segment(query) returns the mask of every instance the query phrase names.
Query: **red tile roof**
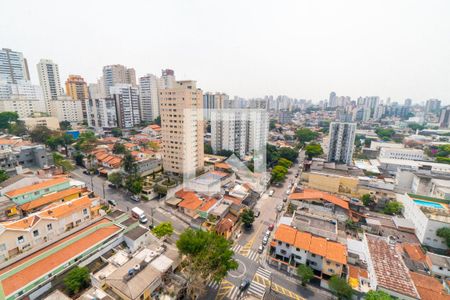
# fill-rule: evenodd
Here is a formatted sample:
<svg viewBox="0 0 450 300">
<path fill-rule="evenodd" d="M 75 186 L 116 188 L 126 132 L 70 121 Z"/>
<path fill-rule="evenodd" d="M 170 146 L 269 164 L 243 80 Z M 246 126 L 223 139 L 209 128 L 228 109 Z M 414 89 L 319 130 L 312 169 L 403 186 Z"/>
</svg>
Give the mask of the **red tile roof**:
<svg viewBox="0 0 450 300">
<path fill-rule="evenodd" d="M 195 210 L 199 208 L 202 204 L 203 203 L 202 200 L 200 200 L 194 192 L 186 192 L 182 198 L 183 198 L 183 201 L 178 204 L 179 207 L 182 207 L 191 210 Z"/>
<path fill-rule="evenodd" d="M 299 231 L 296 229 L 287 225 L 281 224 L 275 231 L 274 239 L 292 245 L 296 247 L 324 257 L 335 262 L 343 264 L 347 264 L 347 250 L 345 246 L 339 243 L 333 242 L 320 237 L 313 236 L 309 233 Z"/>
<path fill-rule="evenodd" d="M 71 188 L 57 192 L 45 195 L 40 198 L 24 204 L 20 206 L 21 209 L 25 211 L 30 211 L 39 207 L 64 199 L 66 197 L 76 194 L 78 194 L 85 190 L 85 189 L 77 187 L 71 187 Z"/>
<path fill-rule="evenodd" d="M 17 269 L 17 272 L 1 280 L 1 284 L 5 295 L 8 296 L 12 294 L 16 291 L 22 288 L 31 282 L 38 279 L 57 267 L 63 264 L 69 260 L 79 255 L 96 244 L 122 229 L 116 225 L 112 224 L 98 228 L 93 232 L 80 238 L 75 242 L 64 246 L 59 250 L 49 256 L 39 259 L 26 267 L 24 264 L 34 258 L 45 253 L 70 240 L 77 238 L 83 233 L 101 224 L 109 223 L 108 219 L 103 219 L 42 249 L 0 270 L 0 274 L 4 274 L 8 271 L 20 267 L 24 267 L 21 269 Z"/>
<path fill-rule="evenodd" d="M 442 285 L 439 280 L 433 277 L 413 272 L 410 272 L 410 275 L 419 293 L 421 300 L 450 300 L 450 295 L 446 294 L 444 290 Z"/>
<path fill-rule="evenodd" d="M 414 261 L 420 262 L 424 262 L 426 261 L 426 257 L 425 253 L 419 244 L 418 244 L 402 243 L 403 249 L 407 254 L 410 259 Z"/>
<path fill-rule="evenodd" d="M 5 195 L 9 197 L 13 197 L 27 193 L 40 190 L 46 188 L 66 182 L 70 182 L 68 181 L 70 180 L 65 177 L 60 177 L 62 178 L 57 178 L 45 181 L 25 187 L 10 191 L 5 193 Z"/>
<path fill-rule="evenodd" d="M 289 199 L 294 200 L 320 200 L 329 202 L 334 204 L 347 210 L 349 210 L 349 203 L 343 199 L 328 193 L 317 190 L 311 189 L 305 189 L 303 192 L 299 193 L 294 193 L 289 196 Z"/>
<path fill-rule="evenodd" d="M 213 206 L 217 203 L 217 200 L 216 200 L 212 198 L 210 199 L 204 203 L 202 205 L 199 209 L 201 211 L 207 211 Z"/>
</svg>

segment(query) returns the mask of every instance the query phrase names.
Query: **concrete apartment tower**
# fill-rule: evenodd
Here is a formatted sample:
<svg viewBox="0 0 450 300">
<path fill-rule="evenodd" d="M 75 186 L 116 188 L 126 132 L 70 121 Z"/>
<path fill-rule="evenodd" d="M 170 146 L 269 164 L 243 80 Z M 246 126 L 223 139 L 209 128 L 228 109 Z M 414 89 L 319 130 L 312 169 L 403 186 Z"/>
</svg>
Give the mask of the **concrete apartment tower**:
<svg viewBox="0 0 450 300">
<path fill-rule="evenodd" d="M 160 87 L 161 89 L 174 88 L 176 84 L 175 75 L 173 70 L 169 69 L 163 69 L 162 72 L 160 84 Z"/>
<path fill-rule="evenodd" d="M 356 123 L 332 122 L 329 128 L 329 138 L 328 153 L 327 160 L 330 162 L 344 163 L 348 165 L 352 164 L 352 158 L 354 147 L 354 143 L 356 132 Z"/>
<path fill-rule="evenodd" d="M 41 59 L 37 65 L 37 69 L 40 83 L 46 104 L 47 113 L 51 113 L 51 101 L 56 100 L 63 95 L 63 91 L 62 91 L 58 65 L 51 60 L 47 59 Z"/>
<path fill-rule="evenodd" d="M 140 124 L 140 114 L 139 93 L 139 89 L 135 87 L 130 84 L 117 84 L 110 88 L 110 92 L 115 102 L 115 106 L 117 115 L 117 123 L 120 128 L 131 128 L 136 126 Z"/>
<path fill-rule="evenodd" d="M 12 51 L 11 49 L 3 48 L 0 51 L 0 81 L 4 81 L 9 84 L 15 84 L 21 81 L 29 81 L 30 77 L 27 62 L 22 53 L 20 52 Z"/>
<path fill-rule="evenodd" d="M 156 76 L 152 74 L 147 74 L 139 79 L 140 100 L 141 112 L 141 117 L 143 121 L 150 122 L 154 120 L 160 115 L 159 110 L 159 103 L 158 90 L 160 86 L 160 79 Z"/>
<path fill-rule="evenodd" d="M 128 68 L 119 64 L 114 65 L 103 66 L 103 83 L 105 86 L 105 93 L 107 97 L 111 97 L 110 88 L 118 84 L 129 84 L 134 87 L 136 86 L 136 74 L 134 68 Z"/>
<path fill-rule="evenodd" d="M 89 97 L 89 92 L 87 84 L 83 78 L 79 75 L 69 75 L 69 76 L 65 83 L 66 89 L 66 94 L 75 100 L 81 101 L 83 118 L 85 120 L 87 120 L 86 105 L 85 100 L 90 98 Z"/>
<path fill-rule="evenodd" d="M 203 170 L 204 166 L 204 125 L 202 108 L 203 102 L 202 90 L 196 88 L 196 81 L 176 81 L 173 88 L 161 89 L 159 93 L 160 105 L 163 158 L 163 165 L 164 171 L 186 176 L 190 177 Z"/>
</svg>

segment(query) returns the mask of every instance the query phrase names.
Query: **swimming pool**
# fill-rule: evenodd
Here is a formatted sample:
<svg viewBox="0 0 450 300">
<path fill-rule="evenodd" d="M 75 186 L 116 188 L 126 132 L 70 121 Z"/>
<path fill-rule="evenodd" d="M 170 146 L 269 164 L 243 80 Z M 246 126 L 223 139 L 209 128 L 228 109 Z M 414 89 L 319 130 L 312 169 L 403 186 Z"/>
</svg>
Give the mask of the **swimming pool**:
<svg viewBox="0 0 450 300">
<path fill-rule="evenodd" d="M 413 200 L 415 203 L 421 206 L 432 208 L 438 209 L 442 209 L 444 208 L 441 204 L 434 202 L 425 201 L 421 200 Z"/>
</svg>

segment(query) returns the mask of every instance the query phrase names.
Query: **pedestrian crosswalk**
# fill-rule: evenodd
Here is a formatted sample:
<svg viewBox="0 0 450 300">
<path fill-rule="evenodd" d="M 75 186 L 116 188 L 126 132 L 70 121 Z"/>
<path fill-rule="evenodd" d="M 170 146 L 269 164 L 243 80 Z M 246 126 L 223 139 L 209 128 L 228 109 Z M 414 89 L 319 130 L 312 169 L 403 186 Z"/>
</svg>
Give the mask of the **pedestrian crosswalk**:
<svg viewBox="0 0 450 300">
<path fill-rule="evenodd" d="M 248 258 L 251 260 L 258 262 L 259 260 L 260 255 L 257 251 L 252 249 L 245 251 L 241 251 L 245 247 L 239 244 L 236 244 L 232 246 L 231 250 L 233 250 L 235 254 L 236 253 Z"/>
<path fill-rule="evenodd" d="M 207 286 L 212 289 L 218 289 L 220 285 L 220 282 L 219 282 L 212 280 L 209 282 L 208 282 Z"/>
<path fill-rule="evenodd" d="M 267 282 L 268 283 L 270 283 L 271 272 L 261 267 L 259 267 L 256 272 L 255 276 L 249 287 L 248 292 L 256 297 L 260 299 L 262 299 L 266 291 Z"/>
<path fill-rule="evenodd" d="M 243 295 L 242 296 L 242 291 L 240 290 L 238 286 L 236 286 L 232 283 L 226 280 L 222 280 L 221 282 L 210 281 L 207 285 L 209 288 L 213 289 L 217 289 L 215 300 L 241 300 Z"/>
</svg>

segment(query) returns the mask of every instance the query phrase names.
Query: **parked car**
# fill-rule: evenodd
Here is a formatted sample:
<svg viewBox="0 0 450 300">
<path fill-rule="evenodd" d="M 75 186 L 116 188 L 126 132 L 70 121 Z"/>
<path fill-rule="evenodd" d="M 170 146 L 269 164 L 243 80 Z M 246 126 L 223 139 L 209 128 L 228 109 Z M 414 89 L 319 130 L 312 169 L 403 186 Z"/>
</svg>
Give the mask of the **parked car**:
<svg viewBox="0 0 450 300">
<path fill-rule="evenodd" d="M 269 225 L 268 230 L 273 231 L 274 227 L 274 224 L 270 224 L 272 225 Z"/>
<path fill-rule="evenodd" d="M 110 205 L 117 206 L 117 202 L 115 200 L 111 199 L 109 199 L 108 202 Z"/>
<path fill-rule="evenodd" d="M 264 251 L 264 245 L 261 244 L 258 249 L 258 253 L 262 254 L 261 253 Z"/>
<path fill-rule="evenodd" d="M 118 187 L 114 184 L 110 183 L 107 185 L 111 188 L 115 188 L 114 189 Z"/>
<path fill-rule="evenodd" d="M 283 200 L 283 202 L 287 202 L 287 197 L 284 197 Z"/>
<path fill-rule="evenodd" d="M 260 211 L 256 209 L 254 211 L 254 217 L 256 217 L 254 218 L 259 217 L 260 213 Z"/>
<path fill-rule="evenodd" d="M 270 236 L 271 232 L 270 230 L 267 230 L 265 234 L 265 236 Z"/>
<path fill-rule="evenodd" d="M 283 204 L 282 206 L 281 204 L 276 207 L 276 208 L 278 212 L 281 212 L 283 209 Z"/>
<path fill-rule="evenodd" d="M 239 289 L 242 291 L 248 288 L 250 284 L 250 280 L 248 279 L 244 279 L 241 284 L 240 283 Z"/>
<path fill-rule="evenodd" d="M 131 198 L 131 200 L 138 202 L 140 201 L 140 197 L 137 195 L 132 195 Z"/>
<path fill-rule="evenodd" d="M 289 195 L 290 193 L 290 187 L 287 191 L 286 189 L 286 195 Z"/>
<path fill-rule="evenodd" d="M 274 192 L 274 190 L 270 190 L 268 195 L 271 196 L 273 196 Z"/>
<path fill-rule="evenodd" d="M 268 236 L 264 236 L 263 241 L 262 239 L 262 244 L 265 245 L 268 243 L 269 237 Z"/>
</svg>

